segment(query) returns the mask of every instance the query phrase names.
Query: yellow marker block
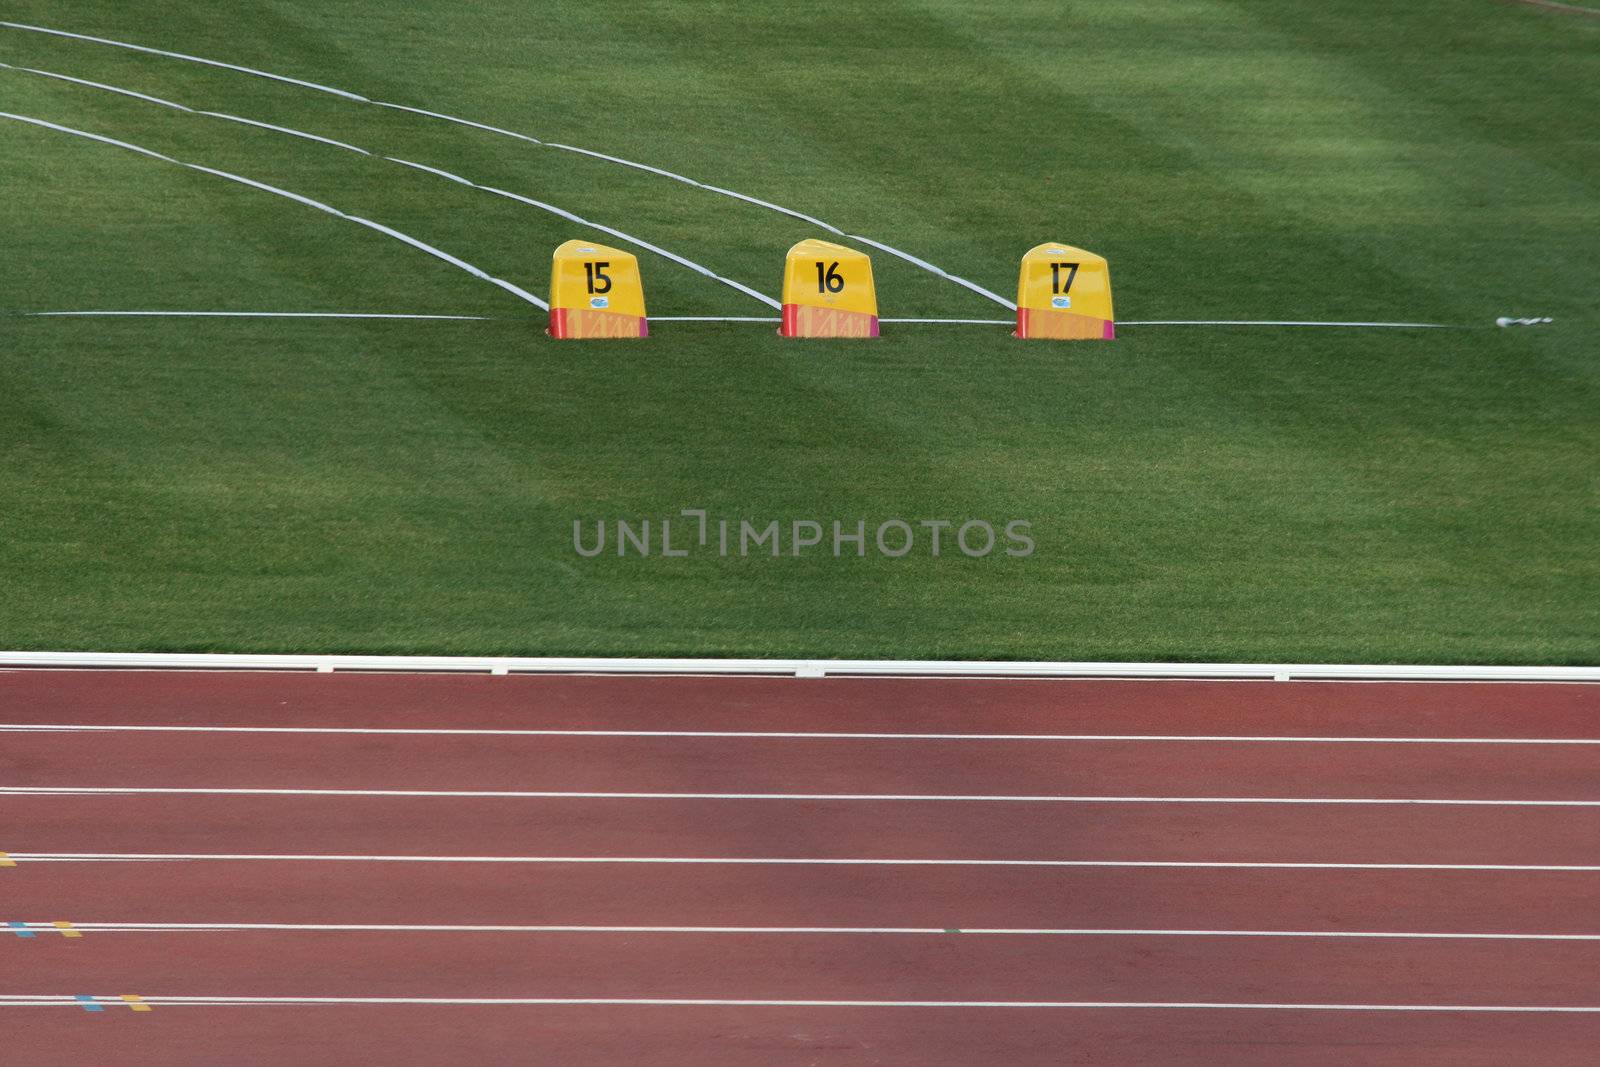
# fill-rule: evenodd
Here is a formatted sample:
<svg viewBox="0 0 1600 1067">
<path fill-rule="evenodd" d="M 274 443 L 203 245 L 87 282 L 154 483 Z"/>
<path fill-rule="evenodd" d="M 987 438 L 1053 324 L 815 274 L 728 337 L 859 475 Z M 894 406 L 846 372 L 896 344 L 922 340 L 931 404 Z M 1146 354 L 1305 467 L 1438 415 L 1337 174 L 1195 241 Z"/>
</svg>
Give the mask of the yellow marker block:
<svg viewBox="0 0 1600 1067">
<path fill-rule="evenodd" d="M 51 925 L 60 931 L 65 938 L 81 938 L 83 935 L 81 931 L 74 929 L 70 922 L 58 921 L 54 921 Z"/>
<path fill-rule="evenodd" d="M 16 863 L 10 858 L 8 853 L 0 852 L 0 867 L 15 867 Z"/>
<path fill-rule="evenodd" d="M 1115 339 L 1115 328 L 1108 265 L 1102 256 L 1062 243 L 1047 243 L 1034 247 L 1023 256 L 1018 289 L 1018 312 L 1016 336 L 1020 338 L 1065 340 L 1088 339 Z"/>
<path fill-rule="evenodd" d="M 787 337 L 879 337 L 878 311 L 870 259 L 867 255 L 847 247 L 810 238 L 797 244 L 787 252 L 783 290 L 781 335 Z"/>
<path fill-rule="evenodd" d="M 128 1004 L 134 1012 L 149 1012 L 153 1010 L 152 1006 L 143 1002 L 142 997 L 138 995 L 121 995 L 120 999 Z"/>
<path fill-rule="evenodd" d="M 550 291 L 550 336 L 561 339 L 634 338 L 647 337 L 649 333 L 641 277 L 636 257 L 631 253 L 594 243 L 573 240 L 563 244 L 554 251 Z"/>
</svg>

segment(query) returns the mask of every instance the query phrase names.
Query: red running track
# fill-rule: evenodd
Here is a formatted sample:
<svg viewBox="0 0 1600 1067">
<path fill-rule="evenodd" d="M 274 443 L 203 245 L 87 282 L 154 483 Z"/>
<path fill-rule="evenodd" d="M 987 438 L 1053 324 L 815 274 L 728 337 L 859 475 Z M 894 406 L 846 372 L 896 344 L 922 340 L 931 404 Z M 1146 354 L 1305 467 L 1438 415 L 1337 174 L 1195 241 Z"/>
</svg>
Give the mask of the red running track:
<svg viewBox="0 0 1600 1067">
<path fill-rule="evenodd" d="M 1600 1011 L 1600 998 L 1600 747 L 1600 686 L 1581 685 L 421 676 L 118 672 L 0 672 L 0 851 L 0 925 L 0 964 L 0 1059 L 9 1064 L 594 1064 L 711 1065 L 1174 1064 L 1593 1064 Z"/>
</svg>

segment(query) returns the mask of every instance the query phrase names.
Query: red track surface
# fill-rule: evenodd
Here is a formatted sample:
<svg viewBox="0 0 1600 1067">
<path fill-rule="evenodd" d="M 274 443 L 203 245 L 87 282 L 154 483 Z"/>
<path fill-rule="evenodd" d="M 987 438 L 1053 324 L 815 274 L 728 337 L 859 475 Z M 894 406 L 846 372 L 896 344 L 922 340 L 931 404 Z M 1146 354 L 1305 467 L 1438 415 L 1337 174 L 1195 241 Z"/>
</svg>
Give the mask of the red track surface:
<svg viewBox="0 0 1600 1067">
<path fill-rule="evenodd" d="M 1530 801 L 1600 801 L 1600 745 L 1245 740 L 1241 738 L 1600 739 L 1600 687 L 1572 685 L 740 679 L 0 672 L 0 724 L 891 734 L 1205 735 L 1239 740 L 717 737 L 68 731 L 0 732 L 0 788 L 279 789 L 281 794 L 178 793 L 0 794 L 0 845 L 18 864 L 0 869 L 0 922 L 88 924 L 83 937 L 0 935 L 0 1060 L 8 1064 L 422 1064 L 879 1065 L 1008 1064 L 1594 1064 L 1600 1013 L 1393 1011 L 1378 1007 L 1600 1007 L 1600 940 L 1471 939 L 1465 934 L 1600 935 L 1600 871 L 1419 869 L 1412 865 L 1600 866 L 1600 806 L 1533 806 Z M 172 997 L 284 997 L 936 1002 L 944 1006 L 549 1004 L 180 1005 Z M 857 928 L 830 932 L 677 931 L 103 930 L 97 923 Z M 610 858 L 1380 864 L 1388 867 L 1062 866 L 550 862 Z M 98 861 L 39 858 L 80 854 L 518 857 L 517 863 L 241 859 Z M 365 790 L 736 794 L 728 797 L 338 796 L 294 790 Z M 155 1009 L 7 1006 L 5 997 L 145 996 Z M 1442 934 L 1434 938 L 1194 936 L 1161 931 Z M 985 1002 L 1287 1005 L 1292 1007 L 1000 1007 Z M 1417 799 L 1510 801 L 1494 805 L 1380 803 Z"/>
</svg>

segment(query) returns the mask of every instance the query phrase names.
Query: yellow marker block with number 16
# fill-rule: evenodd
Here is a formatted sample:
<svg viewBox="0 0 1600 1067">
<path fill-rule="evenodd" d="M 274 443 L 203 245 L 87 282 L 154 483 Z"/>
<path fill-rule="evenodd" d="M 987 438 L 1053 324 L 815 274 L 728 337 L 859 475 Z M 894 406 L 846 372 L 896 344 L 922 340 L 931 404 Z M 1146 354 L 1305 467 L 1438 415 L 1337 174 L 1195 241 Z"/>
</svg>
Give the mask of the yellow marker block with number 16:
<svg viewBox="0 0 1600 1067">
<path fill-rule="evenodd" d="M 1031 339 L 1114 339 L 1115 331 L 1108 265 L 1102 256 L 1062 243 L 1049 243 L 1037 246 L 1027 252 L 1022 261 L 1018 292 L 1017 337 Z"/>
<path fill-rule="evenodd" d="M 783 289 L 781 335 L 785 337 L 879 337 L 876 299 L 870 260 L 867 255 L 842 245 L 811 239 L 796 244 L 787 253 Z"/>
<path fill-rule="evenodd" d="M 630 253 L 602 245 L 575 240 L 564 243 L 554 251 L 550 292 L 550 336 L 561 339 L 634 338 L 647 337 L 649 332 L 640 273 L 636 257 Z"/>
</svg>

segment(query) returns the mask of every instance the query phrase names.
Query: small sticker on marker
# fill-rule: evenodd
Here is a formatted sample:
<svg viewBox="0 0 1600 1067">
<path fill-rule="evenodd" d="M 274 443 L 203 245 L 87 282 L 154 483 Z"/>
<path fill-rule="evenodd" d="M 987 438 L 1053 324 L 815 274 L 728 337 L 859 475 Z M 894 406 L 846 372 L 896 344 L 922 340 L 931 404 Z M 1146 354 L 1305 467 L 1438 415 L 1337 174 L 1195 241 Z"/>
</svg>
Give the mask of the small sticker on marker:
<svg viewBox="0 0 1600 1067">
<path fill-rule="evenodd" d="M 609 307 L 609 301 L 608 297 L 600 296 L 595 296 L 590 298 L 590 305 L 592 309 L 604 309 Z"/>
<path fill-rule="evenodd" d="M 1071 298 L 1067 296 L 1057 296 L 1052 298 L 1052 307 L 1059 309 L 1071 309 Z"/>
</svg>

